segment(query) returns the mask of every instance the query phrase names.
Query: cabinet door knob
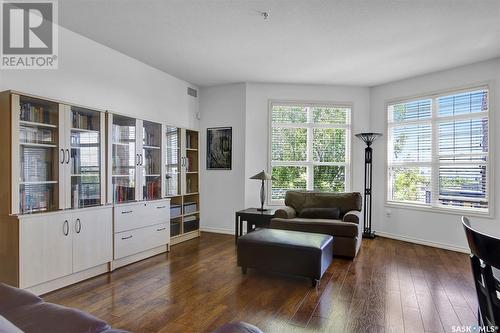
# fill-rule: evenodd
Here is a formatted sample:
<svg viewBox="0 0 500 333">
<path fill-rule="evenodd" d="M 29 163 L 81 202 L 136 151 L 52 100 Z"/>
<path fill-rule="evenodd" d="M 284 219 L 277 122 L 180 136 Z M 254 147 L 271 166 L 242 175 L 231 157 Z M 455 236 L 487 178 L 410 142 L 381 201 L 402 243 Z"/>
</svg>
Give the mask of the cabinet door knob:
<svg viewBox="0 0 500 333">
<path fill-rule="evenodd" d="M 75 229 L 76 233 L 80 233 L 81 231 L 82 226 L 81 222 L 79 218 L 77 218 L 75 224 Z"/>
<path fill-rule="evenodd" d="M 132 238 L 133 236 L 134 235 L 129 235 L 131 236 L 121 237 L 122 240 L 126 240 Z"/>
<path fill-rule="evenodd" d="M 159 232 L 160 231 L 166 230 L 166 227 L 162 228 L 156 230 Z"/>
<path fill-rule="evenodd" d="M 69 232 L 69 225 L 68 220 L 65 220 L 63 224 L 63 234 L 66 236 L 68 236 Z"/>
<path fill-rule="evenodd" d="M 121 214 L 128 214 L 134 212 L 131 210 L 127 211 L 122 211 Z"/>
</svg>

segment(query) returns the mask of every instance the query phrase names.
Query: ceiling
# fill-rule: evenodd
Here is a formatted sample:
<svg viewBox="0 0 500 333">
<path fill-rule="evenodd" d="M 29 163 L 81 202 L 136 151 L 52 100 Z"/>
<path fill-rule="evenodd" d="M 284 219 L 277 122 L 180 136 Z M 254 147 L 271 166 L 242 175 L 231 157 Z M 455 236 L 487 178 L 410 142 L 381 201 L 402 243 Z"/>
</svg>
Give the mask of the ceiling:
<svg viewBox="0 0 500 333">
<path fill-rule="evenodd" d="M 170 74 L 200 86 L 206 86 L 238 82 L 274 82 L 371 86 L 500 56 L 500 0 L 263 0 L 259 1 L 245 0 L 65 0 L 59 2 L 60 25 Z M 258 11 L 268 11 L 270 15 L 266 21 Z"/>
</svg>

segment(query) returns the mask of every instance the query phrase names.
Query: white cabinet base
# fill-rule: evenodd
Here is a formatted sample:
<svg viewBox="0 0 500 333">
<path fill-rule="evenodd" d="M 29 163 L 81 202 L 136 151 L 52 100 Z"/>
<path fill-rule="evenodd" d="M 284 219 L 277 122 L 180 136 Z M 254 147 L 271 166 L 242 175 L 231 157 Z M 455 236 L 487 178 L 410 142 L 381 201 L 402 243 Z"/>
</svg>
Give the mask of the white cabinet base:
<svg viewBox="0 0 500 333">
<path fill-rule="evenodd" d="M 106 263 L 89 269 L 53 280 L 34 286 L 25 289 L 32 292 L 37 295 L 42 295 L 47 293 L 70 285 L 79 282 L 86 280 L 105 273 L 109 273 L 109 264 Z"/>
<path fill-rule="evenodd" d="M 169 252 L 171 247 L 167 244 L 135 254 L 130 256 L 115 260 L 111 263 L 111 271 L 119 268 L 148 258 L 162 253 Z"/>
</svg>

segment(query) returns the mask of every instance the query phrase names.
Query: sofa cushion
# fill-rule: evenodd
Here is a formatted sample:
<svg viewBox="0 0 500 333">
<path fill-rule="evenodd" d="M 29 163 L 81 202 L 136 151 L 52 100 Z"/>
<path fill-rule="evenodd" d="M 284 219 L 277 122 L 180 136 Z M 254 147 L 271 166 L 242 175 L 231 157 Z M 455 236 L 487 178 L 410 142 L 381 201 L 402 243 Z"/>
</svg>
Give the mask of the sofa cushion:
<svg viewBox="0 0 500 333">
<path fill-rule="evenodd" d="M 0 314 L 3 314 L 9 310 L 22 306 L 32 304 L 41 303 L 42 299 L 28 291 L 20 289 L 1 283 L 0 284 Z"/>
<path fill-rule="evenodd" d="M 270 224 L 270 228 L 288 230 L 302 231 L 306 232 L 324 234 L 343 237 L 351 237 L 353 238 L 358 236 L 360 226 L 357 223 L 345 222 L 339 220 L 325 219 L 320 219 L 298 218 L 291 219 L 273 218 Z"/>
<path fill-rule="evenodd" d="M 42 303 L 31 304 L 22 306 L 7 312 L 4 316 L 11 322 L 23 331 L 27 333 L 34 332 L 46 332 L 57 333 L 76 332 L 99 333 L 110 329 L 110 326 L 105 322 L 89 314 L 76 309 L 69 308 L 55 304 L 40 302 Z"/>
<path fill-rule="evenodd" d="M 330 208 L 303 208 L 299 215 L 299 218 L 303 218 L 324 219 L 339 219 L 340 215 L 340 211 L 339 208 L 334 207 Z"/>
<path fill-rule="evenodd" d="M 5 318 L 1 316 L 0 317 L 0 333 L 23 333 L 22 331 Z"/>
<path fill-rule="evenodd" d="M 294 208 L 298 215 L 305 208 L 316 208 L 335 207 L 339 208 L 341 217 L 349 211 L 354 210 L 360 211 L 362 207 L 362 195 L 358 192 L 332 193 L 327 192 L 305 191 L 287 191 L 285 198 L 285 205 Z"/>
</svg>

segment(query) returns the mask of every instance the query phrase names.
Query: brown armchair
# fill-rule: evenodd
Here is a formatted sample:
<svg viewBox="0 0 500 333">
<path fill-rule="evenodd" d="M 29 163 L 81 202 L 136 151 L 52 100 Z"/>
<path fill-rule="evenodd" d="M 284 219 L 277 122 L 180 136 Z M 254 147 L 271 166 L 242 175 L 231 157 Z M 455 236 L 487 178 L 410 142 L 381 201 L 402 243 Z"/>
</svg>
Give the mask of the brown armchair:
<svg viewBox="0 0 500 333">
<path fill-rule="evenodd" d="M 334 255 L 338 256 L 355 257 L 360 247 L 362 238 L 362 220 L 361 216 L 362 200 L 361 194 L 357 192 L 339 193 L 331 193 L 308 191 L 287 191 L 285 198 L 285 207 L 278 209 L 270 224 L 270 228 L 325 234 L 334 236 L 333 251 Z M 301 217 L 304 210 L 310 208 L 338 208 L 338 218 L 321 218 Z"/>
</svg>

